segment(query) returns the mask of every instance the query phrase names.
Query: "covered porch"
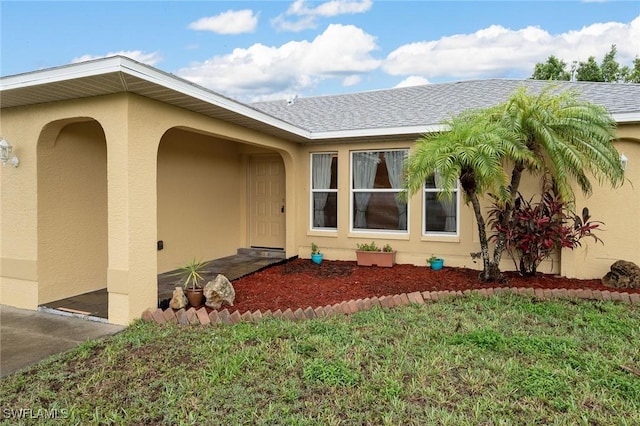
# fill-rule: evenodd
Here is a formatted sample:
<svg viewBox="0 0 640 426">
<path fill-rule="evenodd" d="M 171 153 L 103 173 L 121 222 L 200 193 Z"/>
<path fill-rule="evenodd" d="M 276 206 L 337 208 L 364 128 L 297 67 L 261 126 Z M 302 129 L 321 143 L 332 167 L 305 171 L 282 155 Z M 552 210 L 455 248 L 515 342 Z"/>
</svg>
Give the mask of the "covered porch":
<svg viewBox="0 0 640 426">
<path fill-rule="evenodd" d="M 213 279 L 219 274 L 226 276 L 229 280 L 233 281 L 258 271 L 266 267 L 282 262 L 285 258 L 284 250 L 244 249 L 239 249 L 237 254 L 213 260 L 208 264 L 206 273 L 204 277 L 206 282 Z M 108 319 L 108 290 L 104 288 L 98 290 L 42 304 L 38 309 L 50 312 L 88 317 L 99 321 Z M 173 291 L 177 284 L 177 278 L 172 275 L 173 271 L 158 274 L 158 303 L 171 298 Z"/>
</svg>

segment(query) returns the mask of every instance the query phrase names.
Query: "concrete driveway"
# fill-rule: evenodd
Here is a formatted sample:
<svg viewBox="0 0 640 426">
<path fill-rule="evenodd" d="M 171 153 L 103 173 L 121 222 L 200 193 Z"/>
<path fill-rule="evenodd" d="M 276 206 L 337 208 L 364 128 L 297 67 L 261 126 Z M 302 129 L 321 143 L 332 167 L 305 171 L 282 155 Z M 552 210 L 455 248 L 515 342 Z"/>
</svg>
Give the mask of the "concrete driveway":
<svg viewBox="0 0 640 426">
<path fill-rule="evenodd" d="M 124 329 L 126 327 L 93 321 L 71 316 L 64 316 L 43 312 L 19 309 L 0 305 L 0 378 L 43 360 L 54 354 L 62 352 L 74 347 L 85 341 L 97 339 L 114 334 Z"/>
</svg>

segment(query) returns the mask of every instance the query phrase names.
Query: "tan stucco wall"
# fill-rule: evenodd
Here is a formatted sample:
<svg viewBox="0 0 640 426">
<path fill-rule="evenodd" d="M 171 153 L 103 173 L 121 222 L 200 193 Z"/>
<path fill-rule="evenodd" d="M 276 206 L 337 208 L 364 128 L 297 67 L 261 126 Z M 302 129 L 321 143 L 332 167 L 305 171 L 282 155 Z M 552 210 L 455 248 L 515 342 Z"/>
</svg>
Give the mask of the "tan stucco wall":
<svg viewBox="0 0 640 426">
<path fill-rule="evenodd" d="M 107 153 L 103 130 L 96 121 L 65 125 L 56 139 L 41 141 L 38 147 L 38 250 L 39 304 L 107 287 L 108 244 L 107 217 Z"/>
<path fill-rule="evenodd" d="M 0 169 L 0 303 L 34 310 L 42 300 L 63 297 L 67 294 L 62 289 L 104 286 L 104 273 L 109 294 L 109 322 L 126 324 L 157 303 L 158 254 L 156 248 L 158 236 L 158 214 L 157 179 L 165 179 L 165 173 L 157 174 L 159 143 L 168 130 L 181 128 L 222 140 L 244 143 L 258 151 L 276 152 L 282 156 L 288 176 L 298 175 L 297 145 L 244 128 L 134 95 L 119 94 L 2 110 L 0 117 L 0 134 L 12 144 L 21 161 L 20 168 L 5 167 Z M 38 195 L 39 172 L 43 179 L 56 173 L 38 169 L 38 141 L 50 143 L 62 135 L 61 141 L 69 140 L 71 145 L 94 139 L 95 132 L 79 122 L 95 122 L 104 131 L 103 148 L 106 142 L 107 268 L 95 279 L 102 284 L 68 284 L 59 286 L 47 284 L 47 276 L 59 275 L 54 260 L 62 259 L 62 255 L 53 255 L 49 248 L 57 238 L 57 248 L 70 254 L 81 248 L 73 248 L 74 239 L 64 237 L 61 231 L 48 229 L 47 217 L 41 215 L 39 202 L 53 204 L 55 200 L 47 194 Z M 225 149 L 208 153 L 210 161 L 216 155 L 228 156 L 232 149 L 237 149 L 234 166 L 215 162 L 223 169 L 215 172 L 214 177 L 240 170 L 247 159 L 239 154 L 252 152 L 250 147 L 232 147 L 231 142 L 224 142 Z M 241 226 L 239 230 L 225 230 L 225 236 L 233 234 L 232 241 L 224 240 L 224 246 L 215 249 L 215 253 L 227 253 L 240 247 L 246 231 Z M 295 179 L 287 179 L 287 205 L 295 210 Z M 64 170 L 59 177 L 77 193 L 75 171 Z M 287 235 L 286 251 L 289 256 L 296 254 L 295 233 L 290 231 Z M 85 153 L 78 156 L 91 159 L 91 164 L 102 164 L 99 169 L 104 170 L 104 155 Z M 240 223 L 247 206 L 234 206 L 234 223 Z M 96 264 L 87 269 L 93 270 L 105 259 L 104 251 L 96 254 Z M 38 239 L 39 219 L 47 228 L 40 243 Z M 101 179 L 90 179 L 92 191 L 105 191 L 96 187 Z M 287 215 L 288 228 L 294 229 L 295 215 Z M 88 134 L 71 137 L 70 132 L 82 129 Z M 104 218 L 95 219 L 103 230 Z M 238 181 L 235 186 L 241 194 L 242 181 Z M 39 256 L 40 249 L 52 257 Z M 226 195 L 232 190 L 225 186 L 222 190 Z M 104 248 L 104 242 L 97 242 L 94 246 Z M 82 247 L 95 250 L 92 243 Z M 61 224 L 52 218 L 51 225 Z"/>
<path fill-rule="evenodd" d="M 589 208 L 592 218 L 603 222 L 602 231 L 597 233 L 604 243 L 595 243 L 589 239 L 583 246 L 571 252 L 563 252 L 564 268 L 561 274 L 578 278 L 599 278 L 605 275 L 610 269 L 611 264 L 618 260 L 627 260 L 640 265 L 640 125 L 619 126 L 618 133 L 620 140 L 614 144 L 619 153 L 623 154 L 629 159 L 625 172 L 625 182 L 621 187 L 614 189 L 607 185 L 598 185 L 594 180 L 594 191 L 590 197 L 586 197 L 581 194 L 577 195 L 576 204 L 578 213 L 585 206 Z"/>
<path fill-rule="evenodd" d="M 174 128 L 164 135 L 158 151 L 158 239 L 163 241 L 164 249 L 158 252 L 158 272 L 164 272 L 175 269 L 193 258 L 207 260 L 235 254 L 236 249 L 243 246 L 242 229 L 245 223 L 240 214 L 240 209 L 246 198 L 245 185 L 246 170 L 239 152 L 240 144 Z"/>
<path fill-rule="evenodd" d="M 286 172 L 286 256 L 308 256 L 311 241 L 319 245 L 328 259 L 354 260 L 356 243 L 374 240 L 380 244 L 390 243 L 398 252 L 398 262 L 422 265 L 431 253 L 445 257 L 447 265 L 476 268 L 468 253 L 478 251 L 475 222 L 470 208 L 462 205 L 459 237 L 422 237 L 422 194 L 416 194 L 409 202 L 409 235 L 349 232 L 350 150 L 410 148 L 413 142 L 400 142 L 340 145 L 300 145 L 134 95 L 120 94 L 3 110 L 0 116 L 0 134 L 13 144 L 21 160 L 20 168 L 0 167 L 0 303 L 33 309 L 45 299 L 64 297 L 66 289 L 96 288 L 106 283 L 109 293 L 109 321 L 124 325 L 157 302 L 156 274 L 194 256 L 211 257 L 228 254 L 247 244 L 246 170 L 251 153 L 277 153 L 282 157 Z M 577 199 L 577 208 L 588 204 L 595 218 L 607 223 L 604 247 L 589 242 L 586 250 L 562 255 L 562 274 L 586 278 L 601 277 L 612 260 L 620 257 L 639 263 L 639 226 L 637 218 L 640 152 L 640 126 L 620 126 L 617 148 L 629 158 L 627 176 L 632 183 L 617 191 L 599 190 L 588 200 Z M 310 152 L 339 152 L 338 230 L 334 233 L 309 230 Z M 96 252 L 85 271 L 70 275 L 72 280 L 86 278 L 87 272 L 102 269 L 94 283 L 69 284 L 70 278 L 55 263 L 83 250 Z M 100 200 L 97 204 L 59 204 L 52 193 L 38 193 L 43 188 L 55 189 L 55 178 L 75 194 L 90 194 Z M 213 196 L 205 195 L 204 208 L 191 211 L 189 227 L 179 224 L 182 209 L 171 201 L 190 202 L 196 197 L 184 189 L 213 190 Z M 81 216 L 69 221 L 46 216 L 46 207 L 75 215 L 77 209 L 90 209 L 92 220 Z M 80 164 L 85 160 L 95 168 L 87 179 L 79 165 L 67 170 L 70 159 Z M 99 230 L 90 242 L 80 241 L 78 236 L 68 237 L 67 225 L 80 235 Z M 59 170 L 49 168 L 48 156 L 62 162 Z M 156 249 L 156 240 L 164 239 L 166 249 L 159 253 Z M 45 146 L 59 140 L 59 148 L 47 153 Z M 542 271 L 559 272 L 558 260 Z M 523 185 L 523 191 L 538 184 L 536 178 Z M 63 276 L 65 283 L 52 284 L 52 276 Z M 106 197 L 106 245 L 104 236 L 105 193 Z M 223 196 L 228 203 L 220 205 L 215 196 Z M 87 188 L 79 186 L 79 179 L 86 179 Z M 106 193 L 105 188 L 105 145 L 106 149 Z M 39 160 L 38 146 L 44 147 Z M 504 268 L 511 267 L 506 258 Z"/>
<path fill-rule="evenodd" d="M 310 246 L 313 241 L 320 247 L 327 259 L 355 260 L 356 243 L 375 241 L 380 246 L 389 243 L 398 251 L 397 262 L 424 265 L 426 259 L 433 254 L 444 257 L 447 265 L 481 270 L 481 261 L 473 262 L 470 253 L 479 251 L 477 227 L 472 209 L 460 198 L 460 234 L 455 237 L 422 236 L 422 193 L 417 193 L 409 201 L 409 234 L 369 233 L 349 232 L 350 184 L 350 152 L 356 150 L 377 150 L 409 148 L 413 145 L 409 142 L 390 142 L 361 145 L 318 145 L 305 148 L 301 170 L 303 174 L 297 193 L 299 204 L 297 232 L 300 236 L 299 251 L 301 256 L 310 258 Z M 599 278 L 604 275 L 615 260 L 624 259 L 640 263 L 640 224 L 637 213 L 640 203 L 640 170 L 637 166 L 640 161 L 640 125 L 620 125 L 617 135 L 624 140 L 615 142 L 616 148 L 630 159 L 625 176 L 630 180 L 623 187 L 613 190 L 608 186 L 596 187 L 593 196 L 587 199 L 577 193 L 576 209 L 579 213 L 584 206 L 588 206 L 594 219 L 604 221 L 606 231 L 597 234 L 605 241 L 604 245 L 594 243 L 592 239 L 583 240 L 583 246 L 574 251 L 562 251 L 540 265 L 539 271 L 545 273 L 561 273 L 569 277 L 586 278 Z M 314 152 L 338 152 L 338 231 L 322 231 L 310 229 L 310 155 Z M 541 178 L 525 174 L 519 190 L 528 198 L 539 191 Z M 513 270 L 516 266 L 505 252 L 500 267 L 504 270 Z M 483 198 L 484 213 L 488 206 L 488 198 Z"/>
<path fill-rule="evenodd" d="M 434 254 L 444 257 L 449 266 L 474 267 L 469 253 L 478 251 L 478 244 L 474 242 L 475 224 L 472 211 L 461 202 L 460 235 L 455 237 L 443 236 L 422 236 L 422 194 L 417 192 L 409 201 L 408 216 L 409 233 L 361 232 L 350 232 L 349 214 L 350 202 L 350 155 L 353 150 L 368 150 L 407 149 L 413 146 L 412 141 L 353 145 L 329 145 L 306 147 L 302 165 L 303 177 L 299 178 L 300 183 L 298 194 L 300 207 L 298 215 L 297 234 L 301 235 L 300 244 L 300 256 L 310 257 L 310 245 L 313 241 L 321 248 L 326 259 L 355 260 L 356 244 L 374 240 L 380 246 L 390 243 L 397 252 L 397 262 L 424 265 L 427 258 Z M 338 152 L 338 231 L 310 230 L 310 154 L 314 152 Z"/>
</svg>

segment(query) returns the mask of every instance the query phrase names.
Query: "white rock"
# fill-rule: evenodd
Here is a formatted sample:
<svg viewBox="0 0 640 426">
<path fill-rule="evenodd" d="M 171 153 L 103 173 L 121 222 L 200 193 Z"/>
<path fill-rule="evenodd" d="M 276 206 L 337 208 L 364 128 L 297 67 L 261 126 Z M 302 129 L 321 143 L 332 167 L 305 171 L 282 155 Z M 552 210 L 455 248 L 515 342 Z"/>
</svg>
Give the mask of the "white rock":
<svg viewBox="0 0 640 426">
<path fill-rule="evenodd" d="M 232 307 L 235 299 L 235 291 L 231 283 L 224 275 L 218 274 L 214 280 L 207 283 L 207 284 L 204 288 L 204 294 L 206 298 L 205 305 L 214 309 L 219 309 L 224 302 Z"/>
</svg>

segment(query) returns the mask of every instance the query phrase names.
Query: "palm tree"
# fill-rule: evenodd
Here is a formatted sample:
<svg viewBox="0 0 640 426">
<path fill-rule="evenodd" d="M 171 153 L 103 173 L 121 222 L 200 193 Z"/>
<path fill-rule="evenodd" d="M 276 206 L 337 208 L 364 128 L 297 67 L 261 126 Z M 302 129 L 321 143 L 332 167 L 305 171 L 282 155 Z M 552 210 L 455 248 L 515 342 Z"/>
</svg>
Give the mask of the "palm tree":
<svg viewBox="0 0 640 426">
<path fill-rule="evenodd" d="M 506 102 L 489 111 L 493 121 L 497 121 L 517 134 L 520 142 L 526 145 L 533 155 L 531 159 L 516 159 L 509 187 L 510 194 L 509 201 L 505 204 L 501 226 L 506 226 L 511 219 L 512 207 L 517 197 L 522 174 L 526 170 L 536 174 L 541 172 L 551 177 L 563 202 L 574 203 L 573 181 L 585 195 L 592 193 L 592 186 L 588 176 L 589 173 L 601 184 L 607 181 L 614 187 L 623 183 L 624 175 L 618 153 L 611 142 L 615 137 L 615 121 L 604 107 L 578 99 L 578 93 L 574 91 L 567 91 L 554 95 L 554 86 L 548 86 L 537 95 L 527 93 L 525 88 L 518 89 Z M 505 242 L 505 233 L 498 234 L 493 262 L 499 265 Z"/>
<path fill-rule="evenodd" d="M 614 187 L 623 183 L 624 175 L 618 153 L 610 142 L 615 136 L 615 122 L 604 107 L 579 100 L 576 92 L 553 93 L 553 86 L 549 86 L 536 95 L 529 94 L 524 88 L 517 90 L 506 102 L 489 109 L 466 112 L 445 122 L 450 130 L 422 136 L 406 162 L 405 188 L 408 196 L 422 189 L 425 179 L 437 171 L 441 178 L 441 196 L 450 198 L 457 179 L 459 180 L 467 203 L 471 203 L 477 222 L 484 268 L 480 278 L 486 282 L 500 279 L 499 265 L 505 245 L 505 234 L 499 232 L 492 258 L 490 254 L 484 219 L 479 202 L 479 194 L 494 193 L 496 205 L 502 208 L 501 227 L 505 229 L 511 219 L 513 206 L 517 197 L 523 172 L 548 175 L 553 179 L 561 200 L 571 203 L 574 199 L 572 184 L 574 180 L 585 194 L 591 194 L 592 188 L 588 173 L 600 183 L 607 181 Z M 504 166 L 512 167 L 510 179 Z"/>
<path fill-rule="evenodd" d="M 531 152 L 519 138 L 517 134 L 497 120 L 491 120 L 492 116 L 487 110 L 468 111 L 445 122 L 449 130 L 422 136 L 405 163 L 405 186 L 407 196 L 415 193 L 421 190 L 426 179 L 437 171 L 440 177 L 440 197 L 451 197 L 458 180 L 465 196 L 465 203 L 471 203 L 477 222 L 484 270 L 481 276 L 483 281 L 491 281 L 497 279 L 500 274 L 498 264 L 491 261 L 485 223 L 480 204 L 479 195 L 490 191 L 495 194 L 498 200 L 505 203 L 509 202 L 511 195 L 508 188 L 509 178 L 503 164 L 506 159 L 531 165 L 536 161 Z"/>
</svg>

